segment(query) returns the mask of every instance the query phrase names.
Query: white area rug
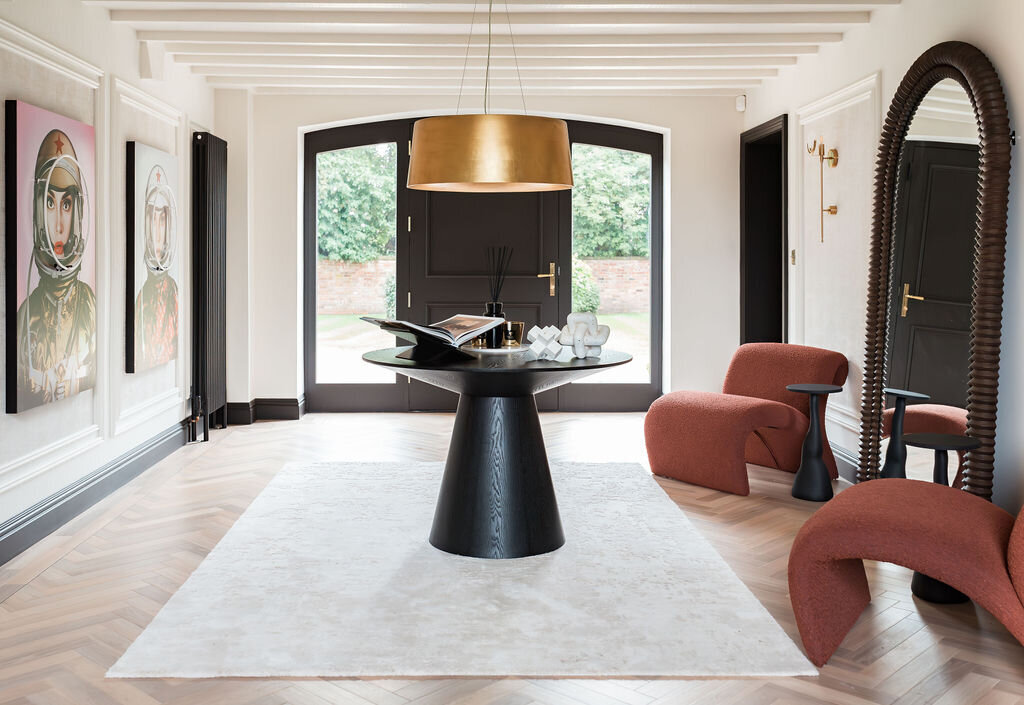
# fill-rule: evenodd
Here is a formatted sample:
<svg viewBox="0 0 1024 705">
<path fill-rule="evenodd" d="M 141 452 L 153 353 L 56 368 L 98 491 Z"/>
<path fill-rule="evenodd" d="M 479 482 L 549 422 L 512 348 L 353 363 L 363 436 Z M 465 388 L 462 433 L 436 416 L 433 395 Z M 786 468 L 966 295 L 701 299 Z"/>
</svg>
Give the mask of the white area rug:
<svg viewBox="0 0 1024 705">
<path fill-rule="evenodd" d="M 567 541 L 560 550 L 541 556 L 501 561 L 459 557 L 436 550 L 427 541 L 442 470 L 441 463 L 320 463 L 288 466 L 280 472 L 108 673 L 112 677 L 320 676 L 337 677 L 516 676 L 550 677 L 749 676 L 817 675 L 817 670 L 643 467 L 633 464 L 561 464 L 552 468 Z"/>
</svg>

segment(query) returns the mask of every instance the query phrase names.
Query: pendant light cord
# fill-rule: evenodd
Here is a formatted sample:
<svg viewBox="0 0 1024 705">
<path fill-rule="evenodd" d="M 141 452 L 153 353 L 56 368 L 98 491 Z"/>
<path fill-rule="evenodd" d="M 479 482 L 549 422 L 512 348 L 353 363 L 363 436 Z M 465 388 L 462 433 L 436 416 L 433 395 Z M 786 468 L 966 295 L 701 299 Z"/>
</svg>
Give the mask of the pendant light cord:
<svg viewBox="0 0 1024 705">
<path fill-rule="evenodd" d="M 492 28 L 493 0 L 489 0 L 488 9 L 488 40 L 484 90 L 484 112 L 486 115 L 489 111 L 489 87 L 490 69 L 492 45 Z"/>
<path fill-rule="evenodd" d="M 506 18 L 514 60 L 516 70 L 517 80 L 519 85 L 522 103 L 523 114 L 527 115 L 527 110 L 525 98 L 525 94 L 519 66 L 517 52 L 509 14 L 508 4 L 508 0 L 505 0 L 505 12 Z"/>
<path fill-rule="evenodd" d="M 475 19 L 477 12 L 479 0 L 475 0 L 474 3 L 472 16 L 467 40 L 464 64 L 460 81 L 457 105 L 456 114 L 460 114 L 461 103 L 464 85 L 472 42 L 473 33 L 475 25 Z"/>
<path fill-rule="evenodd" d="M 493 36 L 492 29 L 493 7 L 493 0 L 488 0 L 488 33 L 483 104 L 483 109 L 485 114 L 489 113 L 490 105 L 490 95 L 489 91 Z M 467 41 L 463 67 L 459 87 L 456 114 L 460 114 L 465 81 L 478 8 L 479 0 L 474 0 L 473 12 L 471 19 L 469 35 Z M 527 115 L 527 107 L 515 41 L 511 23 L 508 0 L 504 0 L 504 7 L 507 24 L 521 98 L 523 114 Z"/>
</svg>

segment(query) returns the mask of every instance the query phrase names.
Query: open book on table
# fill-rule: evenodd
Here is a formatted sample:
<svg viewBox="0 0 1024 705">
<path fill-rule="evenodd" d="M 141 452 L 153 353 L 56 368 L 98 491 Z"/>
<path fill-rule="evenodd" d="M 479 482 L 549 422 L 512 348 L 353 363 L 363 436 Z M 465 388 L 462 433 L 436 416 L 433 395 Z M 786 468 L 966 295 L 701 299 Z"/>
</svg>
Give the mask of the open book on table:
<svg viewBox="0 0 1024 705">
<path fill-rule="evenodd" d="M 460 314 L 439 322 L 427 325 L 416 324 L 411 322 L 367 317 L 360 318 L 377 326 L 384 330 L 415 344 L 444 345 L 457 348 L 481 334 L 504 323 L 506 319 L 491 317 Z"/>
</svg>

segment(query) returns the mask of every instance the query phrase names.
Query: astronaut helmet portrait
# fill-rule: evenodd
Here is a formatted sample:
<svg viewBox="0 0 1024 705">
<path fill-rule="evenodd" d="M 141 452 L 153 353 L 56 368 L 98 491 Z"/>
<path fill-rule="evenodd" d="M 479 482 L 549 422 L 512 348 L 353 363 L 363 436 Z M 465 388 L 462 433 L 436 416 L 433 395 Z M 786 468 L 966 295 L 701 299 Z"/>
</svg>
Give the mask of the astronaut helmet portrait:
<svg viewBox="0 0 1024 705">
<path fill-rule="evenodd" d="M 34 174 L 33 193 L 33 253 L 36 264 L 50 276 L 60 278 L 71 276 L 79 270 L 88 242 L 87 185 L 82 175 L 75 148 L 67 134 L 60 130 L 51 130 L 43 139 L 38 150 Z"/>
<path fill-rule="evenodd" d="M 6 412 L 17 413 L 68 399 L 95 387 L 97 372 L 96 342 L 97 332 L 96 275 L 94 195 L 96 152 L 93 126 L 18 100 L 6 100 L 5 107 L 7 149 L 4 154 L 8 256 L 5 260 L 5 273 L 15 295 L 6 298 L 7 370 Z"/>
<path fill-rule="evenodd" d="M 162 166 L 156 164 L 149 173 L 146 189 L 144 220 L 145 239 L 144 262 L 149 271 L 155 273 L 165 272 L 172 266 L 176 252 L 176 205 L 173 191 L 168 181 L 166 172 Z"/>
<path fill-rule="evenodd" d="M 126 150 L 129 209 L 126 232 L 128 270 L 126 280 L 127 292 L 135 300 L 132 309 L 126 311 L 125 370 L 130 374 L 165 365 L 178 357 L 180 301 L 178 283 L 180 264 L 177 257 L 179 237 L 176 193 L 179 177 L 177 158 L 173 155 L 137 141 L 128 141 Z"/>
</svg>

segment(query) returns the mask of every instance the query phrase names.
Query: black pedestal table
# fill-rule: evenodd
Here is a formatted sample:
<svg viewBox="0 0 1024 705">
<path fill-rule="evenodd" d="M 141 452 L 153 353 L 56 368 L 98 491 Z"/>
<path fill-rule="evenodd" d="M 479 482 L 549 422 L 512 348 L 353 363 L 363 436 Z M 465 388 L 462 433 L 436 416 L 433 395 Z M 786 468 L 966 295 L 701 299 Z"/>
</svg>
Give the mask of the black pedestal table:
<svg viewBox="0 0 1024 705">
<path fill-rule="evenodd" d="M 892 419 L 888 445 L 884 462 L 879 476 L 883 478 L 907 478 L 905 472 L 907 453 L 903 438 L 904 419 L 908 400 L 914 400 L 920 402 L 927 401 L 931 398 L 927 395 L 906 390 L 890 388 L 884 388 L 882 393 L 894 396 L 896 400 Z"/>
<path fill-rule="evenodd" d="M 948 451 L 967 451 L 976 449 L 981 445 L 979 440 L 968 436 L 933 433 L 915 433 L 903 435 L 902 439 L 906 445 L 934 450 L 935 456 L 933 471 L 933 482 L 949 486 L 948 471 Z M 945 583 L 922 573 L 915 571 L 912 579 L 911 588 L 914 595 L 930 602 L 942 604 L 955 604 L 969 601 L 969 597 Z M 956 521 L 956 517 L 949 517 L 949 521 Z"/>
<path fill-rule="evenodd" d="M 801 499 L 820 502 L 830 500 L 833 496 L 830 472 L 823 459 L 823 431 L 820 418 L 820 398 L 829 394 L 841 392 L 842 386 L 827 384 L 793 384 L 786 387 L 790 392 L 809 394 L 809 425 L 802 448 L 800 465 L 795 477 L 791 492 L 792 496 Z"/>
<path fill-rule="evenodd" d="M 397 357 L 409 348 L 390 348 L 363 354 L 365 361 L 390 368 L 396 372 L 461 395 L 429 540 L 432 545 L 449 553 L 484 558 L 514 558 L 547 553 L 560 547 L 565 541 L 549 468 L 534 395 L 631 360 L 628 354 L 606 350 L 598 358 L 576 359 L 564 351 L 557 360 L 537 360 L 525 354 L 490 354 L 441 364 L 419 362 Z"/>
</svg>

